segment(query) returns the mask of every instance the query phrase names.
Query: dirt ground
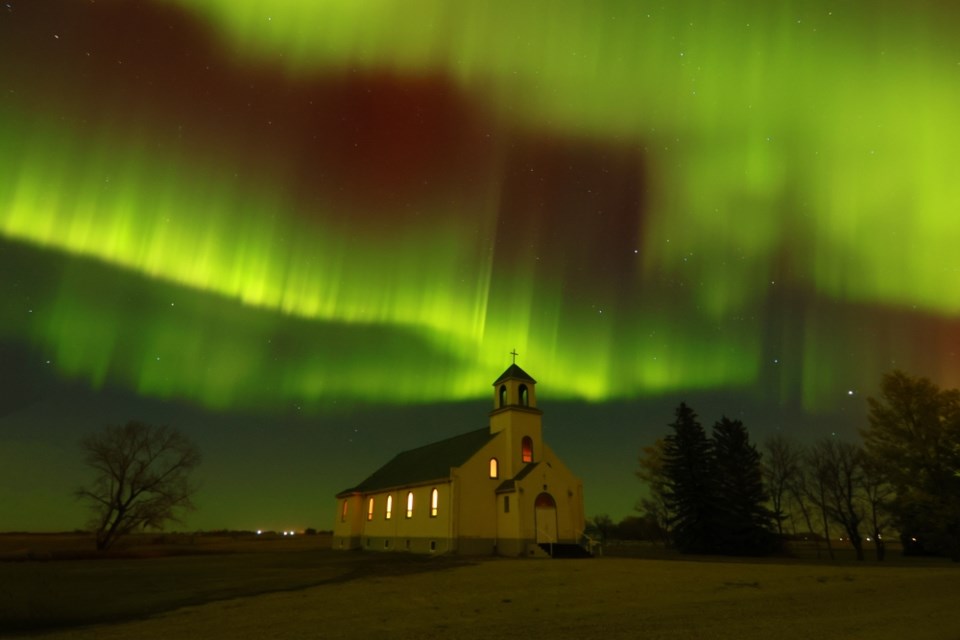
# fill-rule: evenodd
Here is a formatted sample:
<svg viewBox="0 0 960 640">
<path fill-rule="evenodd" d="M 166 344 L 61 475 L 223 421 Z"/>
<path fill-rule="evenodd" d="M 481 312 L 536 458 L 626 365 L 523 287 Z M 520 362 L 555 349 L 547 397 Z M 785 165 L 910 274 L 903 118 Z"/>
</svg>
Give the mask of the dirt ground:
<svg viewBox="0 0 960 640">
<path fill-rule="evenodd" d="M 181 608 L 145 620 L 96 626 L 33 636 L 52 639 L 283 638 L 362 638 L 378 636 L 395 639 L 432 638 L 601 638 L 688 639 L 801 638 L 930 639 L 957 640 L 960 636 L 960 572 L 952 567 L 847 566 L 631 559 L 610 557 L 575 561 L 490 559 L 437 571 L 403 575 L 368 575 L 349 581 Z"/>
</svg>

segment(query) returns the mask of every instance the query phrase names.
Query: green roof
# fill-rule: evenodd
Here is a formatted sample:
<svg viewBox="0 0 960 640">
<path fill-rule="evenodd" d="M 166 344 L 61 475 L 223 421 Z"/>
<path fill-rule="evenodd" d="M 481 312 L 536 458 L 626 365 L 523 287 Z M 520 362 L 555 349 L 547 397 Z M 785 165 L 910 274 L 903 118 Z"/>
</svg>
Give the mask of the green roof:
<svg viewBox="0 0 960 640">
<path fill-rule="evenodd" d="M 451 467 L 459 467 L 498 434 L 491 434 L 488 428 L 484 428 L 400 453 L 356 486 L 342 491 L 338 496 L 353 493 L 365 493 L 449 478 Z"/>
<path fill-rule="evenodd" d="M 498 384 L 502 381 L 509 378 L 521 379 L 536 383 L 534 379 L 516 364 L 513 364 L 501 374 L 493 384 L 494 386 Z"/>
</svg>

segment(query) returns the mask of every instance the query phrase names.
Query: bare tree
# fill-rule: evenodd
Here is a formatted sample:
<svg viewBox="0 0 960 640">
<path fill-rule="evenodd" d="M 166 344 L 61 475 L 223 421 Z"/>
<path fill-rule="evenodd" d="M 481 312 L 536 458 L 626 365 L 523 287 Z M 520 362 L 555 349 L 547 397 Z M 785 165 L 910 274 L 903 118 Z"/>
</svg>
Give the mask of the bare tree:
<svg viewBox="0 0 960 640">
<path fill-rule="evenodd" d="M 813 470 L 807 467 L 807 458 L 802 449 L 798 451 L 797 473 L 792 476 L 787 484 L 787 493 L 790 499 L 790 503 L 799 510 L 807 531 L 814 536 L 814 544 L 818 558 L 822 557 L 819 536 L 814 530 L 812 509 L 814 505 L 809 497 L 816 483 Z M 831 560 L 833 556 L 832 544 L 829 535 L 829 527 L 824 515 L 824 531 L 826 535 L 825 540 Z"/>
<path fill-rule="evenodd" d="M 121 537 L 137 529 L 159 528 L 168 520 L 177 520 L 176 511 L 193 509 L 191 497 L 197 488 L 189 481 L 189 473 L 200 463 L 200 452 L 194 444 L 177 430 L 164 426 L 157 426 L 131 421 L 122 426 L 109 426 L 101 432 L 84 437 L 81 441 L 86 463 L 97 473 L 93 483 L 76 491 L 77 497 L 87 502 L 93 513 L 92 525 L 96 532 L 96 546 L 98 550 L 107 550 Z"/>
<path fill-rule="evenodd" d="M 800 498 L 801 504 L 806 500 L 816 507 L 819 514 L 824 538 L 826 542 L 829 557 L 834 560 L 834 553 L 830 533 L 830 518 L 827 512 L 829 476 L 830 478 L 829 467 L 819 456 L 815 448 L 808 448 L 804 457 L 804 471 L 802 487 L 803 496 Z M 812 520 L 808 517 L 808 523 Z"/>
<path fill-rule="evenodd" d="M 606 542 L 616 526 L 611 517 L 607 514 L 600 514 L 596 515 L 588 521 L 588 525 L 594 529 L 600 537 L 601 541 Z"/>
<path fill-rule="evenodd" d="M 670 542 L 670 523 L 673 515 L 670 509 L 666 495 L 667 489 L 667 480 L 664 469 L 664 454 L 665 442 L 663 438 L 658 438 L 652 445 L 643 448 L 639 461 L 639 467 L 635 474 L 648 487 L 648 496 L 637 502 L 636 510 L 656 524 L 659 531 L 663 533 L 663 540 L 665 544 Z"/>
<path fill-rule="evenodd" d="M 863 451 L 858 446 L 848 443 L 827 438 L 814 444 L 811 451 L 817 462 L 821 484 L 821 508 L 831 520 L 842 526 L 855 550 L 857 560 L 864 560 L 863 541 L 859 528 L 865 516 L 861 505 L 863 480 Z"/>
<path fill-rule="evenodd" d="M 874 545 L 876 558 L 879 562 L 885 559 L 886 546 L 883 536 L 885 529 L 891 524 L 890 511 L 890 503 L 896 494 L 877 464 L 868 458 L 864 460 L 863 471 L 863 490 L 867 511 L 866 516 Z"/>
<path fill-rule="evenodd" d="M 778 534 L 782 537 L 783 533 L 783 523 L 787 518 L 786 504 L 790 497 L 790 486 L 797 483 L 797 477 L 800 473 L 800 451 L 793 442 L 780 433 L 767 439 L 764 443 L 765 455 L 763 459 L 763 470 Z"/>
</svg>

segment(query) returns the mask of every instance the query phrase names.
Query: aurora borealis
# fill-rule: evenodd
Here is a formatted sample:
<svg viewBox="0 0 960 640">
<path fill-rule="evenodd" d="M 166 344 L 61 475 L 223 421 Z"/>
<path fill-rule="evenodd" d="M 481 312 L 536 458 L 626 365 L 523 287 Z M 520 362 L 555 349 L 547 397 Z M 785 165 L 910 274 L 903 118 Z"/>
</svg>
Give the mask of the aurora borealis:
<svg viewBox="0 0 960 640">
<path fill-rule="evenodd" d="M 258 463 L 314 488 L 289 507 L 261 498 L 278 526 L 326 526 L 329 497 L 399 449 L 475 428 L 483 420 L 490 383 L 509 363 L 510 349 L 539 381 L 548 439 L 585 482 L 588 513 L 626 514 L 638 490 L 630 474 L 639 445 L 659 434 L 676 402 L 700 398 L 728 413 L 741 413 L 756 438 L 776 428 L 855 430 L 864 421 L 861 399 L 895 366 L 957 387 L 960 301 L 960 50 L 958 9 L 941 2 L 747 2 L 339 0 L 143 0 L 11 0 L 0 5 L 0 433 L 0 485 L 0 529 L 72 526 L 41 513 L 46 500 L 71 505 L 55 478 L 29 502 L 12 486 L 14 475 L 65 461 L 83 430 L 132 418 L 181 424 L 200 440 L 209 463 L 197 526 L 254 527 L 240 507 L 213 509 L 208 503 L 234 503 L 251 458 L 236 442 L 271 455 Z M 589 421 L 596 447 L 579 447 L 581 420 Z"/>
</svg>

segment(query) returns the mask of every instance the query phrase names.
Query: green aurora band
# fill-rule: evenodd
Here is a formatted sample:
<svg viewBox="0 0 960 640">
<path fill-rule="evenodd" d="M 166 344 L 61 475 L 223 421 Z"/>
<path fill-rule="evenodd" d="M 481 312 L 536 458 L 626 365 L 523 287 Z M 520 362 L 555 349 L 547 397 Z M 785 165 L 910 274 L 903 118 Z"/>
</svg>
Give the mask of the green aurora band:
<svg viewBox="0 0 960 640">
<path fill-rule="evenodd" d="M 636 207 L 635 267 L 625 283 L 591 285 L 586 277 L 568 287 L 567 273 L 535 266 L 548 242 L 533 239 L 504 267 L 495 238 L 513 214 L 501 208 L 510 150 L 495 144 L 468 212 L 453 210 L 444 194 L 421 204 L 429 214 L 380 233 L 345 222 L 334 195 L 307 206 L 292 194 L 283 164 L 250 179 L 243 160 L 177 147 L 158 148 L 133 115 L 83 127 L 63 120 L 56 104 L 38 108 L 9 96 L 0 106 L 0 233 L 7 240 L 69 261 L 62 281 L 30 310 L 34 318 L 0 317 L 0 337 L 29 343 L 48 356 L 61 375 L 99 387 L 113 382 L 149 396 L 186 398 L 211 407 L 282 404 L 309 406 L 330 399 L 424 402 L 478 397 L 513 347 L 554 396 L 601 400 L 688 389 L 746 388 L 768 373 L 771 346 L 801 363 L 778 379 L 782 400 L 796 393 L 810 410 L 828 403 L 846 373 L 876 376 L 887 365 L 859 335 L 861 318 L 852 313 L 831 324 L 809 309 L 775 340 L 768 335 L 769 298 L 796 293 L 860 309 L 915 310 L 948 321 L 960 313 L 960 123 L 960 57 L 954 17 L 938 5 L 896 2 L 843 5 L 753 2 L 720 9 L 716 3 L 575 2 L 315 1 L 169 0 L 159 3 L 207 21 L 237 69 L 254 65 L 298 83 L 359 68 L 402 78 L 445 77 L 502 132 L 518 136 L 550 135 L 637 150 L 643 159 L 646 203 Z M 849 371 L 830 365 L 844 346 L 859 360 Z"/>
</svg>

